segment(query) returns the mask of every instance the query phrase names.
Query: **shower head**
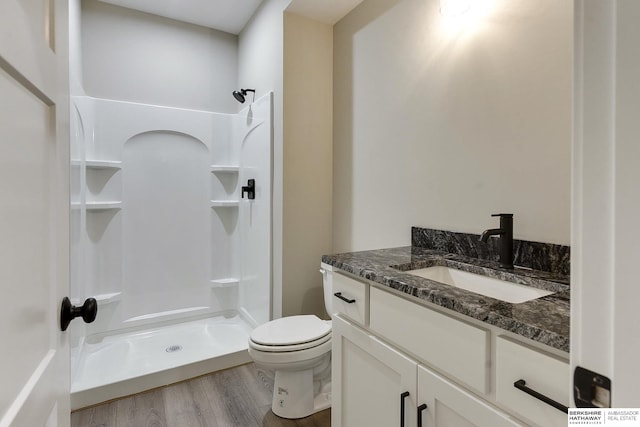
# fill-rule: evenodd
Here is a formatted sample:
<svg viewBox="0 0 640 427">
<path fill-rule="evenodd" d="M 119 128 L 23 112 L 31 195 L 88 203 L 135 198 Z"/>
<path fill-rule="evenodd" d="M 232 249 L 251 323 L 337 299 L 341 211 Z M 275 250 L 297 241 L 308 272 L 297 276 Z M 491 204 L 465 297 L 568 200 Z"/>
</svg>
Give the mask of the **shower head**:
<svg viewBox="0 0 640 427">
<path fill-rule="evenodd" d="M 255 89 L 240 89 L 240 91 L 234 91 L 233 94 L 234 98 L 241 103 L 245 103 L 245 97 L 249 91 L 253 93 L 255 98 Z"/>
</svg>

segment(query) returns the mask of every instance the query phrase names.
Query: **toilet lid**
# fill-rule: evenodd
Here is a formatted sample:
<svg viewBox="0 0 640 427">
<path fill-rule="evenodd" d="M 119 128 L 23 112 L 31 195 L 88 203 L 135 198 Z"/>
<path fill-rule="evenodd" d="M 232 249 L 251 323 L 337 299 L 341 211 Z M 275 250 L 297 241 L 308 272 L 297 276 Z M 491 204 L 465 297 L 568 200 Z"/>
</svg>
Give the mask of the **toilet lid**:
<svg viewBox="0 0 640 427">
<path fill-rule="evenodd" d="M 277 346 L 294 345 L 317 340 L 325 336 L 331 332 L 331 323 L 320 319 L 314 315 L 301 315 L 285 317 L 268 322 L 258 327 L 252 331 L 250 338 L 253 342 L 264 345 Z"/>
</svg>

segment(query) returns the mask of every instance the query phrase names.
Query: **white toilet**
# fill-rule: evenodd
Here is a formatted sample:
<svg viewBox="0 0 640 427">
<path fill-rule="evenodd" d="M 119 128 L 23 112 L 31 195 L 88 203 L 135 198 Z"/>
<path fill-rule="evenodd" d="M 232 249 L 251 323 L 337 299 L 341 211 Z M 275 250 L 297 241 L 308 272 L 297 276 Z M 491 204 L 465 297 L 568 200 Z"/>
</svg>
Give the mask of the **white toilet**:
<svg viewBox="0 0 640 427">
<path fill-rule="evenodd" d="M 301 315 L 280 318 L 263 324 L 252 331 L 249 341 L 249 353 L 259 369 L 274 377 L 274 387 L 272 405 L 272 411 L 280 417 L 292 419 L 306 417 L 331 406 L 331 321 L 323 320 L 314 315 Z M 324 299 L 327 313 L 331 314 L 331 275 L 325 271 L 332 270 L 330 266 L 322 264 Z"/>
</svg>

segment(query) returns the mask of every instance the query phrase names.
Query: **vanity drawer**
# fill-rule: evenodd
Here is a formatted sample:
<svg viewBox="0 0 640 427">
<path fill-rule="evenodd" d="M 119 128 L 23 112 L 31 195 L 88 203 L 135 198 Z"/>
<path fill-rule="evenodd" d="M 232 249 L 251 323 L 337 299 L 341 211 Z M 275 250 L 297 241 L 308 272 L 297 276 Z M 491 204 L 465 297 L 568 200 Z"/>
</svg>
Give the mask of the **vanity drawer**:
<svg viewBox="0 0 640 427">
<path fill-rule="evenodd" d="M 369 285 L 334 271 L 332 281 L 333 288 L 332 295 L 332 305 L 334 313 L 340 314 L 361 325 L 366 326 L 368 318 L 368 293 Z"/>
<path fill-rule="evenodd" d="M 440 313 L 421 305 L 409 301 L 385 291 L 372 287 L 370 291 L 370 328 L 388 340 L 395 343 L 412 353 L 420 359 L 482 393 L 488 393 L 489 357 L 489 331 L 471 325 Z"/>
<path fill-rule="evenodd" d="M 570 377 L 570 370 L 568 362 L 554 356 L 526 346 L 505 337 L 496 337 L 496 397 L 497 401 L 521 416 L 541 427 L 567 426 L 567 414 L 515 387 L 514 383 L 520 380 L 524 380 L 527 387 L 567 407 L 569 403 Z"/>
</svg>

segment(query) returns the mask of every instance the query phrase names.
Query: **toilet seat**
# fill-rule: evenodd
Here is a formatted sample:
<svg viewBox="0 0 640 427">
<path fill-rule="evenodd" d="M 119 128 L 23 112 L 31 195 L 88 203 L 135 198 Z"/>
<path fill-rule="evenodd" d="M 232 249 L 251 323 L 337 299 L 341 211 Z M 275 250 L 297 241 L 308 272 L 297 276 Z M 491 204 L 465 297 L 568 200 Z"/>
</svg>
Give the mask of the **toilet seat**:
<svg viewBox="0 0 640 427">
<path fill-rule="evenodd" d="M 301 315 L 280 318 L 266 323 L 253 330 L 250 336 L 250 343 L 253 348 L 263 351 L 276 352 L 286 352 L 303 350 L 317 346 L 329 340 L 331 336 L 331 322 L 322 320 L 314 315 Z"/>
<path fill-rule="evenodd" d="M 313 341 L 290 345 L 268 345 L 260 344 L 250 340 L 250 347 L 254 349 L 266 352 L 290 352 L 299 351 L 312 348 L 320 345 L 330 340 L 331 336 L 330 332 L 325 335 L 325 336 Z"/>
<path fill-rule="evenodd" d="M 329 339 L 320 344 L 302 350 L 292 351 L 278 351 L 278 348 L 270 348 L 266 351 L 256 348 L 253 342 L 249 341 L 249 345 L 248 352 L 257 365 L 267 366 L 269 369 L 289 371 L 295 371 L 301 369 L 302 366 L 312 366 L 324 358 L 330 357 L 332 343 L 329 334 Z"/>
</svg>

